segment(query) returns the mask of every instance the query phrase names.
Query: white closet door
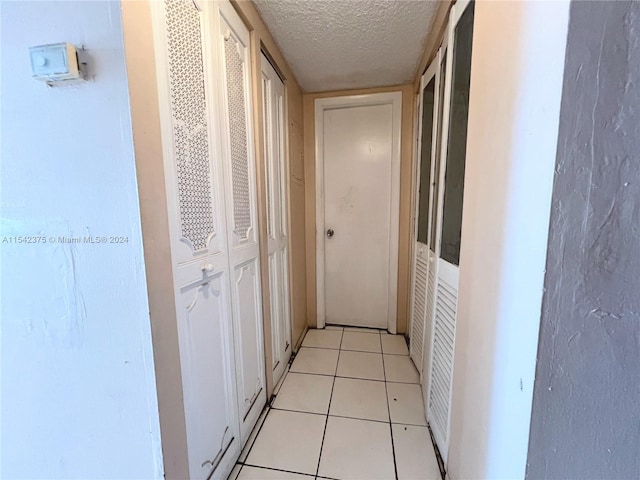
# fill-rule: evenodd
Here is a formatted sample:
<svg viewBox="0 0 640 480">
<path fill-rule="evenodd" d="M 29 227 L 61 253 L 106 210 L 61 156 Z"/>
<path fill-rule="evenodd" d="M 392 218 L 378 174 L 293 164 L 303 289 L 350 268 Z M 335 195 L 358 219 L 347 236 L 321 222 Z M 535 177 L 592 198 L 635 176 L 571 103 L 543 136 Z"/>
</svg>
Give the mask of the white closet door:
<svg viewBox="0 0 640 480">
<path fill-rule="evenodd" d="M 218 48 L 219 68 L 217 72 L 221 86 L 221 120 L 223 135 L 223 162 L 225 169 L 225 185 L 227 205 L 229 258 L 231 275 L 231 292 L 233 307 L 237 384 L 241 438 L 245 441 L 266 402 L 264 356 L 257 215 L 256 181 L 250 79 L 249 32 L 229 2 L 215 2 L 218 12 L 216 25 L 218 40 L 213 42 Z"/>
<path fill-rule="evenodd" d="M 284 84 L 267 58 L 262 54 L 263 121 L 265 144 L 265 162 L 267 209 L 268 262 L 269 269 L 272 339 L 272 372 L 274 385 L 280 380 L 291 355 L 291 337 L 289 287 L 289 266 L 287 196 L 287 173 L 284 149 Z"/>
<path fill-rule="evenodd" d="M 439 261 L 440 243 L 438 233 L 438 228 L 442 213 L 441 206 L 442 174 L 441 176 L 443 140 L 446 134 L 445 114 L 448 110 L 445 103 L 446 97 L 445 93 L 447 76 L 446 63 L 446 57 L 448 49 L 448 29 L 445 33 L 445 38 L 434 63 L 437 67 L 437 112 L 435 154 L 432 176 L 432 201 L 430 207 L 430 220 L 428 262 L 426 313 L 430 328 L 427 333 L 428 339 L 425 343 L 425 352 L 423 358 L 423 396 L 428 420 L 434 432 L 440 428 L 437 419 L 443 416 L 436 412 L 441 406 L 447 412 L 444 416 L 448 415 L 448 404 L 440 401 L 446 397 L 433 399 L 443 391 L 440 384 L 434 385 L 433 367 L 438 365 L 439 357 L 434 361 L 436 354 L 434 350 L 435 315 L 435 308 Z"/>
<path fill-rule="evenodd" d="M 436 65 L 431 65 L 421 79 L 418 130 L 418 145 L 416 166 L 414 239 L 415 237 L 410 342 L 410 355 L 418 370 L 422 373 L 425 342 L 430 337 L 425 333 L 431 329 L 430 317 L 427 317 L 427 288 L 429 264 L 428 260 L 430 220 L 430 207 L 432 195 L 433 160 L 435 155 L 434 148 L 436 109 Z"/>
<path fill-rule="evenodd" d="M 232 348 L 231 301 L 229 289 L 229 265 L 226 247 L 225 214 L 220 157 L 214 147 L 219 141 L 211 115 L 214 110 L 212 89 L 207 72 L 209 61 L 205 47 L 208 37 L 206 11 L 200 11 L 192 1 L 167 0 L 154 3 L 154 30 L 163 143 L 164 165 L 176 302 L 180 358 L 182 377 L 190 478 L 207 479 L 213 470 L 213 478 L 223 478 L 232 467 L 235 454 L 240 448 Z"/>
<path fill-rule="evenodd" d="M 473 33 L 474 3 L 467 0 L 457 2 L 452 8 L 450 17 L 445 94 L 442 145 L 446 145 L 441 156 L 440 188 L 438 208 L 441 213 L 437 224 L 438 246 L 432 357 L 428 418 L 437 444 L 443 459 L 447 457 L 449 441 L 450 410 L 454 367 L 455 329 L 458 298 L 459 263 L 461 243 L 461 231 L 464 184 L 472 43 Z"/>
</svg>

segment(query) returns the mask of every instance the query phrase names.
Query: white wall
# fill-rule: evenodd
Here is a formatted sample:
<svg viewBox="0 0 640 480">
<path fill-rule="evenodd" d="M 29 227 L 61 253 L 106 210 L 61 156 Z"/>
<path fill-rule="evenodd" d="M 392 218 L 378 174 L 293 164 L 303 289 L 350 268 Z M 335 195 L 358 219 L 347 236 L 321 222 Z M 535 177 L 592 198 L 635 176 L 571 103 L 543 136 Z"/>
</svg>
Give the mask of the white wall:
<svg viewBox="0 0 640 480">
<path fill-rule="evenodd" d="M 2 357 L 1 478 L 161 478 L 163 473 L 155 382 L 126 77 L 119 1 L 2 2 L 1 47 L 1 236 L 38 235 L 49 237 L 84 235 L 128 237 L 128 243 L 103 245 L 54 243 L 21 245 L 1 244 L 1 339 Z M 81 86 L 52 89 L 30 78 L 28 46 L 67 41 L 87 48 L 96 79 Z"/>
<path fill-rule="evenodd" d="M 460 266 L 460 280 L 448 473 L 451 478 L 515 479 L 524 478 L 528 443 L 546 253 L 568 20 L 569 2 L 502 2 L 480 1 L 476 3 L 471 83 L 467 157 Z"/>
</svg>

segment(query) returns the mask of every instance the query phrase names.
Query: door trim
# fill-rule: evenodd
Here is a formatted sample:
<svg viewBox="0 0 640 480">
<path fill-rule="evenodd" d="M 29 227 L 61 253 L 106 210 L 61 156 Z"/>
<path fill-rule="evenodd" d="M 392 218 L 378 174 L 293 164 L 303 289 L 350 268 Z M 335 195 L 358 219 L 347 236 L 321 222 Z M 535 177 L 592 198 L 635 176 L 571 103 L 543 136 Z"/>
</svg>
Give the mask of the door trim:
<svg viewBox="0 0 640 480">
<path fill-rule="evenodd" d="M 400 176 L 401 142 L 402 91 L 380 93 L 321 98 L 315 99 L 315 123 L 316 223 L 316 262 L 317 328 L 325 328 L 325 274 L 324 269 L 325 259 L 324 236 L 324 151 L 322 139 L 324 135 L 324 112 L 328 110 L 361 106 L 392 105 L 393 116 L 392 123 L 391 207 L 390 230 L 389 273 L 389 300 L 387 318 L 387 330 L 394 335 L 397 331 L 398 250 L 399 233 Z"/>
</svg>

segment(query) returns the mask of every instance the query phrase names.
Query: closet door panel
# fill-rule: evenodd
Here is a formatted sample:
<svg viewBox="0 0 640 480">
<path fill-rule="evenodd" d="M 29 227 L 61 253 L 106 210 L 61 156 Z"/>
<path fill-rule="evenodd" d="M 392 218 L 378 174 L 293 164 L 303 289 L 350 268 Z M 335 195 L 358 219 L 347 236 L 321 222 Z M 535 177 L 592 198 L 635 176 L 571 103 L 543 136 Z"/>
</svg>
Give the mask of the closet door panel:
<svg viewBox="0 0 640 480">
<path fill-rule="evenodd" d="M 240 439 L 233 350 L 232 310 L 227 246 L 222 159 L 217 146 L 221 142 L 213 113 L 216 107 L 215 85 L 211 82 L 209 49 L 211 4 L 204 2 L 198 4 L 185 0 L 166 0 L 153 3 L 154 34 L 163 147 L 164 171 L 176 304 L 176 313 L 189 469 L 191 478 L 223 478 L 228 474 L 240 449 Z"/>
<path fill-rule="evenodd" d="M 157 42 L 162 54 L 158 58 L 159 78 L 159 92 L 163 98 L 161 102 L 163 125 L 163 140 L 165 148 L 167 194 L 172 233 L 172 255 L 176 265 L 182 265 L 209 255 L 224 254 L 226 249 L 224 203 L 219 158 L 215 146 L 216 141 L 215 128 L 209 113 L 212 106 L 211 82 L 206 73 L 207 56 L 204 46 L 206 42 L 206 13 L 197 9 L 194 3 L 183 0 L 167 0 L 162 3 L 158 2 Z"/>
<path fill-rule="evenodd" d="M 273 294 L 279 282 L 278 275 L 278 252 L 272 250 L 268 255 L 269 280 L 271 296 L 270 301 L 271 316 L 272 322 L 271 328 L 272 332 L 271 344 L 272 348 L 272 362 L 271 369 L 274 372 L 280 368 L 282 360 L 280 353 L 281 345 L 281 335 L 279 331 L 280 324 L 276 320 L 279 318 L 281 307 L 278 296 Z"/>
<path fill-rule="evenodd" d="M 431 194 L 431 179 L 434 151 L 433 144 L 436 107 L 436 69 L 433 65 L 428 68 L 421 81 L 420 106 L 418 148 L 419 156 L 416 163 L 416 195 L 415 204 L 416 214 L 414 229 L 415 242 L 414 249 L 412 302 L 411 307 L 410 355 L 422 377 L 423 357 L 425 349 L 425 340 L 429 339 L 428 331 L 431 325 L 427 316 L 427 277 L 429 269 L 428 254 L 428 234 L 430 226 L 429 217 Z M 428 346 L 426 354 L 430 353 Z"/>
<path fill-rule="evenodd" d="M 236 344 L 242 353 L 237 358 L 241 362 L 238 366 L 242 375 L 238 377 L 238 391 L 241 421 L 247 416 L 260 395 L 264 390 L 264 371 L 262 355 L 263 348 L 261 331 L 255 320 L 261 314 L 260 279 L 258 272 L 257 260 L 253 259 L 234 268 L 234 316 L 236 327 Z"/>
<path fill-rule="evenodd" d="M 230 351 L 230 325 L 220 319 L 229 318 L 230 314 L 227 310 L 228 298 L 228 279 L 223 272 L 204 281 L 180 289 L 179 302 L 179 337 L 182 363 L 183 383 L 188 389 L 189 394 L 185 396 L 185 409 L 187 429 L 190 474 L 191 478 L 207 478 L 212 470 L 229 470 L 234 459 L 224 457 L 232 442 L 238 445 L 236 407 L 230 392 L 234 379 L 228 374 L 233 357 Z"/>
<path fill-rule="evenodd" d="M 280 79 L 276 78 L 274 82 L 274 112 L 275 138 L 277 142 L 274 146 L 275 153 L 274 162 L 277 166 L 277 188 L 274 193 L 278 199 L 278 243 L 280 266 L 280 302 L 282 306 L 279 331 L 280 335 L 281 354 L 283 367 L 288 362 L 291 355 L 291 314 L 289 273 L 290 269 L 289 256 L 289 226 L 288 222 L 289 218 L 288 211 L 289 200 L 288 191 L 288 171 L 285 150 L 285 140 L 284 85 Z"/>
<path fill-rule="evenodd" d="M 227 173 L 229 186 L 228 193 L 232 248 L 237 249 L 257 246 L 257 221 L 255 179 L 255 158 L 253 154 L 253 145 L 250 84 L 249 67 L 249 34 L 242 23 L 228 21 L 228 17 L 237 16 L 230 5 L 225 3 L 220 4 L 220 20 L 223 73 L 223 86 L 224 121 L 226 137 L 226 164 L 229 168 Z"/>
<path fill-rule="evenodd" d="M 257 197 L 250 80 L 249 32 L 229 2 L 215 2 L 218 17 L 216 21 L 219 69 L 220 121 L 223 138 L 222 145 L 224 152 L 226 207 L 228 223 L 227 232 L 230 268 L 233 273 L 232 296 L 234 307 L 234 334 L 238 399 L 240 415 L 240 434 L 243 441 L 248 437 L 266 401 L 263 328 L 257 217 Z"/>
<path fill-rule="evenodd" d="M 284 85 L 268 59 L 262 55 L 262 87 L 264 103 L 263 125 L 265 142 L 265 153 L 264 151 L 267 215 L 267 241 L 271 313 L 272 345 L 272 372 L 274 385 L 280 380 L 291 355 L 291 337 L 289 287 L 287 188 L 286 182 L 287 174 L 284 149 Z"/>
<path fill-rule="evenodd" d="M 432 348 L 431 383 L 427 416 L 437 445 L 442 456 L 446 458 L 449 446 L 450 410 L 454 369 L 454 358 L 459 276 L 459 259 L 466 155 L 467 125 L 469 100 L 474 11 L 474 1 L 460 0 L 451 8 L 448 42 L 445 94 L 445 103 L 441 156 L 440 160 L 438 218 L 436 261 L 436 275 L 434 301 L 434 322 Z"/>
</svg>

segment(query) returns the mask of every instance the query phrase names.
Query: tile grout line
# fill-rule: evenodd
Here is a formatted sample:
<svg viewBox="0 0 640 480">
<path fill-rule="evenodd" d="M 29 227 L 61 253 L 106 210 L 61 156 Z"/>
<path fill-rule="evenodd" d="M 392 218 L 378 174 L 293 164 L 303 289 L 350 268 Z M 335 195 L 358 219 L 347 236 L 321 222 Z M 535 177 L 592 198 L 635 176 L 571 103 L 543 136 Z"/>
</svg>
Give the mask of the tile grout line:
<svg viewBox="0 0 640 480">
<path fill-rule="evenodd" d="M 279 472 L 283 472 L 290 473 L 298 475 L 307 476 L 311 478 L 315 478 L 315 475 L 306 473 L 298 472 L 296 471 L 277 468 L 258 465 L 248 464 L 244 464 L 243 467 L 246 466 L 253 468 L 269 470 Z"/>
<path fill-rule="evenodd" d="M 302 345 L 301 348 L 320 349 L 336 351 L 338 350 L 362 353 L 384 354 L 386 355 L 410 357 L 408 356 L 410 355 L 402 353 L 403 354 L 397 353 L 389 353 L 378 351 L 359 350 L 344 348 L 337 348 L 325 346 L 318 346 Z"/>
<path fill-rule="evenodd" d="M 316 470 L 315 477 L 318 477 L 321 460 L 322 456 L 322 452 L 324 445 L 328 423 L 329 415 L 333 393 L 337 376 L 337 372 L 340 358 L 340 350 L 338 350 L 338 357 L 335 368 L 334 373 L 330 397 L 329 402 L 327 409 L 327 413 L 325 419 L 325 425 L 322 438 L 318 461 Z M 344 334 L 344 329 L 341 333 L 340 346 L 342 345 L 342 341 Z"/>
<path fill-rule="evenodd" d="M 284 412 L 291 412 L 304 414 L 337 418 L 349 419 L 365 421 L 379 423 L 407 426 L 422 427 L 428 427 L 425 424 L 411 423 L 399 421 L 395 422 L 391 421 L 374 419 L 370 418 L 355 417 L 351 416 L 331 414 L 327 414 L 302 410 L 298 410 L 294 409 L 277 407 L 271 407 L 270 410 L 274 410 Z M 343 377 L 335 377 L 336 379 Z M 241 461 L 236 463 L 242 463 Z"/>
<path fill-rule="evenodd" d="M 396 461 L 394 440 L 393 436 L 393 432 L 391 414 L 390 410 L 388 389 L 387 386 L 386 371 L 384 359 L 384 353 L 382 353 L 383 371 L 385 382 L 385 391 L 387 399 L 387 403 L 389 418 L 389 430 L 391 439 L 392 453 L 393 464 L 394 466 L 395 479 L 398 480 L 398 470 Z M 382 351 L 382 339 L 380 336 L 381 349 Z"/>
<path fill-rule="evenodd" d="M 393 353 L 389 353 L 377 351 L 358 350 L 354 349 L 342 348 L 341 349 L 332 347 L 320 346 L 302 346 L 301 348 L 308 349 L 325 350 L 336 351 L 340 350 L 342 351 L 346 351 L 358 353 L 365 353 L 382 354 L 397 357 L 406 357 L 410 358 L 410 356 L 406 354 Z"/>
<path fill-rule="evenodd" d="M 338 418 L 358 420 L 368 422 L 372 422 L 379 423 L 388 424 L 391 422 L 384 420 L 380 420 L 368 418 L 345 416 L 347 415 L 334 415 L 329 414 L 328 417 Z M 280 411 L 285 412 L 291 412 L 312 415 L 323 416 L 327 416 L 327 414 L 298 410 L 279 408 L 272 408 L 272 410 Z M 423 425 L 412 424 L 406 423 L 396 422 L 395 424 L 399 424 L 411 426 L 425 426 Z M 336 379 L 342 377 L 335 377 Z"/>
<path fill-rule="evenodd" d="M 306 414 L 310 415 L 323 416 L 327 416 L 327 414 L 323 413 L 314 412 L 308 411 L 285 408 L 277 407 L 279 408 L 272 408 L 272 410 L 274 410 L 282 412 L 289 412 Z"/>
<path fill-rule="evenodd" d="M 356 380 L 363 380 L 379 382 L 385 382 L 385 380 L 375 379 L 371 378 L 357 377 L 351 377 L 339 375 L 332 375 L 315 373 L 307 372 L 296 371 L 292 371 L 291 373 L 301 375 L 311 375 L 325 377 L 334 377 Z M 420 385 L 419 383 L 413 382 L 408 382 L 390 381 L 387 383 L 392 383 L 408 385 Z"/>
<path fill-rule="evenodd" d="M 250 453 L 258 438 L 267 420 L 267 418 L 272 409 L 268 404 L 265 407 L 266 411 L 264 419 L 260 425 L 247 451 L 244 461 L 240 462 L 239 459 L 236 463 L 244 466 L 249 457 Z M 242 456 L 242 449 L 240 454 Z M 238 474 L 239 477 L 240 470 Z M 251 432 L 250 435 L 251 437 Z"/>
</svg>

